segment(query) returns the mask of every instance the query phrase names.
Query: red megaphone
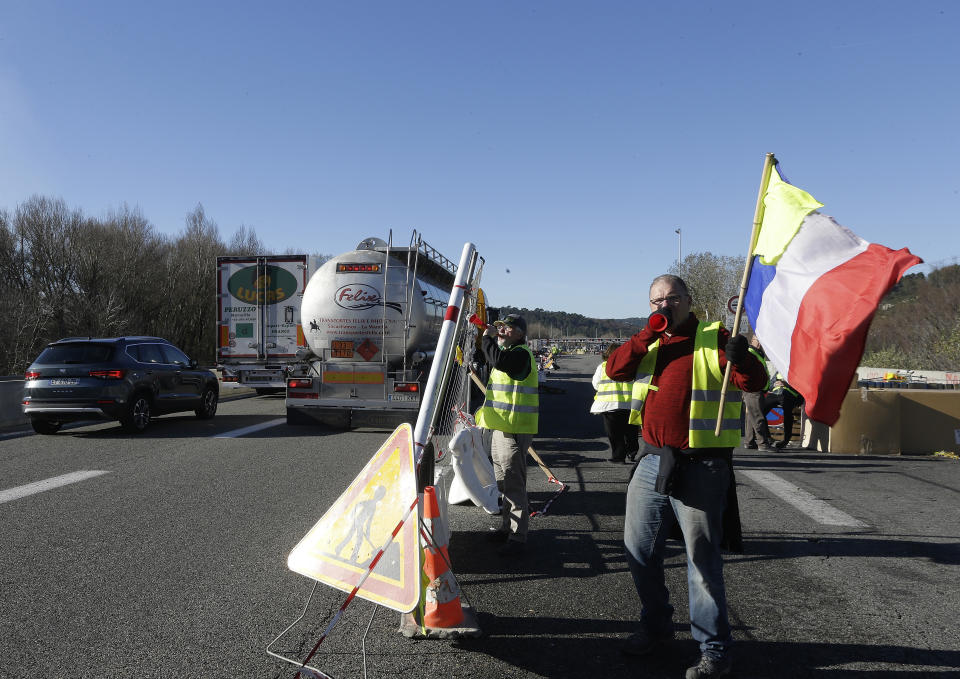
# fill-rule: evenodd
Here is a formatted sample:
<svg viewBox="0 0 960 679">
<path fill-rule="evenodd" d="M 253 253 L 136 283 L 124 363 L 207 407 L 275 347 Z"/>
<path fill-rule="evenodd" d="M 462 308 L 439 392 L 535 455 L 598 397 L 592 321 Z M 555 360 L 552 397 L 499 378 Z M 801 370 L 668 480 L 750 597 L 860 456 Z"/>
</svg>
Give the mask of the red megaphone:
<svg viewBox="0 0 960 679">
<path fill-rule="evenodd" d="M 672 319 L 672 315 L 669 308 L 663 308 L 650 316 L 648 320 L 648 326 L 655 332 L 659 333 L 665 331 L 670 326 Z"/>
<path fill-rule="evenodd" d="M 488 326 L 480 319 L 478 315 L 474 313 L 468 319 L 470 323 L 480 328 L 484 329 Z"/>
</svg>

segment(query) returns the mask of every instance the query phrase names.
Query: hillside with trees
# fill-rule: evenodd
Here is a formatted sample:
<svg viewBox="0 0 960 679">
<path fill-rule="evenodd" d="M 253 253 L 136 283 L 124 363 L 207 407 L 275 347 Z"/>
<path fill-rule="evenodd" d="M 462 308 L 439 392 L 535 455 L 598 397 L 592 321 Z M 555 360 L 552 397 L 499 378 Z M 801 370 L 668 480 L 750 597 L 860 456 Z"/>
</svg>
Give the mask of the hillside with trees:
<svg viewBox="0 0 960 679">
<path fill-rule="evenodd" d="M 905 275 L 901 281 L 884 299 L 872 323 L 861 365 L 894 369 L 960 371 L 960 265 L 954 264 L 936 269 L 926 276 L 922 273 Z"/>
</svg>

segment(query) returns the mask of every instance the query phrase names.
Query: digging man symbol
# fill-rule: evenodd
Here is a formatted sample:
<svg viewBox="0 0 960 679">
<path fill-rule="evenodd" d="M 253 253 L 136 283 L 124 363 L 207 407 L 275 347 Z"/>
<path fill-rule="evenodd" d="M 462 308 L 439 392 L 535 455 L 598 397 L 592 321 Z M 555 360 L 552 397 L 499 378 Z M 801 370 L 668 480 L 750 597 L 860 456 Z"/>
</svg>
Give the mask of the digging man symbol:
<svg viewBox="0 0 960 679">
<path fill-rule="evenodd" d="M 386 496 L 386 488 L 382 486 L 377 486 L 373 497 L 358 502 L 351 510 L 350 527 L 345 537 L 335 548 L 335 554 L 339 555 L 341 551 L 353 540 L 353 547 L 349 561 L 359 564 L 358 557 L 365 541 L 371 546 L 368 554 L 372 555 L 378 548 L 372 541 L 370 535 L 371 526 L 379 503 Z M 370 556 L 368 555 L 365 560 L 369 560 Z"/>
</svg>

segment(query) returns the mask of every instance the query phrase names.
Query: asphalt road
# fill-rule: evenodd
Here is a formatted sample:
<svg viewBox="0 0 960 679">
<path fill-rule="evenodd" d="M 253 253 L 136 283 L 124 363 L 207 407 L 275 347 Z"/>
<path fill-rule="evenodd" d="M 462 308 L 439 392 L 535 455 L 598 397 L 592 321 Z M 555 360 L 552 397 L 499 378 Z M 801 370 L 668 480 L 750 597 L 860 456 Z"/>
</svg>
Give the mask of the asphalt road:
<svg viewBox="0 0 960 679">
<path fill-rule="evenodd" d="M 216 419 L 204 422 L 186 414 L 160 417 L 143 436 L 128 436 L 112 423 L 81 426 L 50 436 L 0 434 L 0 499 L 11 497 L 10 489 L 80 471 L 105 473 L 0 503 L 0 677 L 293 677 L 293 668 L 266 655 L 265 646 L 301 613 L 313 582 L 286 569 L 286 555 L 342 492 L 388 435 L 383 431 L 339 432 L 317 427 L 288 427 L 281 422 L 241 437 L 216 436 L 284 417 L 283 397 L 267 396 L 222 403 Z M 821 455 L 793 449 L 771 455 L 737 450 L 738 491 L 747 551 L 727 558 L 726 578 L 735 638 L 736 677 L 960 677 L 960 461 L 940 458 Z M 334 677 L 362 677 L 364 658 L 368 677 L 680 677 L 699 655 L 687 621 L 685 563 L 680 543 L 671 543 L 666 576 L 677 610 L 679 637 L 658 656 L 640 660 L 622 657 L 617 647 L 634 626 L 640 607 L 622 554 L 624 493 L 630 467 L 610 464 L 599 418 L 587 414 L 596 357 L 567 357 L 547 384 L 565 393 L 543 394 L 538 452 L 569 489 L 532 525 L 528 553 L 521 559 L 504 562 L 481 537 L 490 519 L 477 507 L 451 506 L 451 559 L 465 596 L 478 612 L 484 637 L 459 640 L 408 640 L 398 633 L 399 614 L 361 600 L 351 604 L 314 662 Z M 280 642 L 278 650 L 302 658 L 344 600 L 344 594 L 321 585 L 304 619 Z M 528 482 L 534 504 L 549 500 L 556 487 L 531 463 Z"/>
</svg>

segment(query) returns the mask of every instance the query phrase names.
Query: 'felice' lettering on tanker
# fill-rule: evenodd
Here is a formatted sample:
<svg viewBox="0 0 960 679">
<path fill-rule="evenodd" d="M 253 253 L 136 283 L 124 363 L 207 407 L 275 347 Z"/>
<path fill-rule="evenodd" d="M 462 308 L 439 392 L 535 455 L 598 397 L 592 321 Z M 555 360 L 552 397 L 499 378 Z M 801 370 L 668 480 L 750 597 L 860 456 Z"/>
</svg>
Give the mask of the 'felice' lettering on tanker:
<svg viewBox="0 0 960 679">
<path fill-rule="evenodd" d="M 382 304 L 380 292 L 371 286 L 362 284 L 352 284 L 343 286 L 336 291 L 334 299 L 337 305 L 347 309 L 358 310 L 368 309 Z"/>
</svg>

